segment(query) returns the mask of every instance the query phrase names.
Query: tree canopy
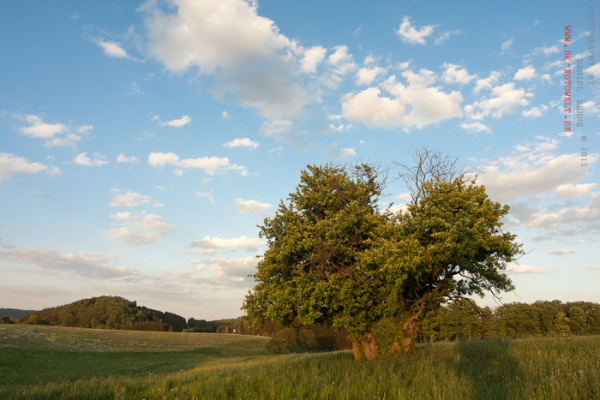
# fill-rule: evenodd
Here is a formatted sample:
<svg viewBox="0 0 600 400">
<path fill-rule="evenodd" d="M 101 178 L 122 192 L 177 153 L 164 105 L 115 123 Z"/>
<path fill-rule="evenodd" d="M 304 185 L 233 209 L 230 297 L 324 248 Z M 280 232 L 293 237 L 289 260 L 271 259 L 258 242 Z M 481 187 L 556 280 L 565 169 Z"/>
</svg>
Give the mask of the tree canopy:
<svg viewBox="0 0 600 400">
<path fill-rule="evenodd" d="M 352 335 L 355 357 L 378 358 L 380 354 L 407 351 L 411 349 L 418 330 L 418 322 L 428 310 L 435 308 L 447 300 L 490 291 L 496 293 L 513 289 L 512 283 L 502 272 L 510 261 L 522 252 L 513 235 L 502 231 L 501 219 L 508 213 L 508 207 L 492 201 L 486 195 L 485 188 L 465 179 L 464 175 L 453 178 L 437 175 L 426 182 L 419 182 L 419 195 L 400 213 L 378 209 L 385 181 L 380 171 L 372 165 L 362 164 L 350 167 L 328 165 L 312 166 L 301 172 L 300 183 L 289 197 L 289 204 L 281 203 L 275 217 L 265 219 L 259 235 L 267 239 L 268 247 L 258 265 L 255 288 L 247 295 L 243 308 L 252 316 L 258 316 L 279 323 L 290 323 L 296 316 L 305 324 L 325 322 L 347 330 Z M 377 324 L 384 320 L 397 322 L 398 330 L 386 338 L 377 333 Z"/>
</svg>

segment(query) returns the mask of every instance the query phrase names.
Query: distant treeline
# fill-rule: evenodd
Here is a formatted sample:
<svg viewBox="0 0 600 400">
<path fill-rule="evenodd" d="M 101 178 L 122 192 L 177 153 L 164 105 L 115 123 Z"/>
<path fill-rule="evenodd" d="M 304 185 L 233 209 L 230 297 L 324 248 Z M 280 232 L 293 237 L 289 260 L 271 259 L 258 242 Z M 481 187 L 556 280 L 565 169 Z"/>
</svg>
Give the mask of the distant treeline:
<svg viewBox="0 0 600 400">
<path fill-rule="evenodd" d="M 442 307 L 438 310 L 430 313 L 422 321 L 418 340 L 425 342 L 501 338 L 520 338 L 536 336 L 575 335 L 600 335 L 600 304 L 589 302 L 566 302 L 556 301 L 538 301 L 532 304 L 520 303 L 508 303 L 493 309 L 486 307 L 481 308 L 472 302 L 460 301 Z"/>
<path fill-rule="evenodd" d="M 519 303 L 508 303 L 493 309 L 489 307 L 480 307 L 472 301 L 463 300 L 445 305 L 435 311 L 431 311 L 421 320 L 418 341 L 422 343 L 441 341 L 474 340 L 504 338 L 521 338 L 539 336 L 577 335 L 600 335 L 600 304 L 588 302 L 539 301 L 533 304 Z M 266 321 L 251 320 L 247 317 L 242 317 L 227 326 L 230 333 L 235 329 L 236 333 L 278 337 L 292 344 L 324 350 L 335 350 L 352 348 L 348 333 L 342 330 L 336 330 L 329 326 L 320 324 L 310 325 L 303 325 L 296 319 L 288 326 L 281 325 Z M 381 336 L 398 334 L 397 322 L 389 319 L 380 323 L 376 328 Z"/>
<path fill-rule="evenodd" d="M 244 334 L 276 337 L 295 345 L 324 350 L 335 350 L 352 348 L 348 333 L 324 324 L 302 325 L 297 318 L 288 325 L 276 324 L 270 321 L 254 320 L 246 316 L 238 318 L 209 321 L 190 318 L 187 322 L 183 317 L 138 306 L 136 302 L 113 296 L 101 296 L 35 312 L 18 319 L 5 316 L 0 318 L 0 323 L 30 323 L 90 328 L 164 331 L 177 331 Z M 435 311 L 431 311 L 422 319 L 418 336 L 418 342 L 473 340 L 503 338 L 522 338 L 536 336 L 577 335 L 600 335 L 600 304 L 589 302 L 538 301 L 532 304 L 520 303 L 508 303 L 495 308 L 481 307 L 471 301 L 462 300 L 445 305 Z M 376 326 L 381 336 L 396 334 L 398 322 L 388 319 Z"/>
<path fill-rule="evenodd" d="M 186 320 L 181 316 L 167 312 L 161 312 L 137 305 L 136 301 L 131 301 L 115 296 L 102 296 L 89 299 L 80 300 L 70 304 L 58 307 L 44 309 L 23 317 L 19 322 L 26 323 L 101 329 L 117 329 L 151 331 L 182 331 L 187 328 Z"/>
</svg>

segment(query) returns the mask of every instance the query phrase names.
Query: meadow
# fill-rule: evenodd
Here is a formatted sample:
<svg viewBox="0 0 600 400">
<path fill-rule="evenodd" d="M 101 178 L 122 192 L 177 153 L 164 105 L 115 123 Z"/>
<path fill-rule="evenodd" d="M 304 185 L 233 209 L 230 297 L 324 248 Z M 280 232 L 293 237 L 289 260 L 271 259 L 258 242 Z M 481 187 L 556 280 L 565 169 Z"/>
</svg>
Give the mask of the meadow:
<svg viewBox="0 0 600 400">
<path fill-rule="evenodd" d="M 7 399 L 388 399 L 600 399 L 600 336 L 534 338 L 530 339 L 440 343 L 418 346 L 415 352 L 405 357 L 379 360 L 375 362 L 355 362 L 351 352 L 306 352 L 298 348 L 290 348 L 290 354 L 275 355 L 264 348 L 269 338 L 220 334 L 100 330 L 46 326 L 16 325 L 0 325 L 0 398 Z"/>
</svg>

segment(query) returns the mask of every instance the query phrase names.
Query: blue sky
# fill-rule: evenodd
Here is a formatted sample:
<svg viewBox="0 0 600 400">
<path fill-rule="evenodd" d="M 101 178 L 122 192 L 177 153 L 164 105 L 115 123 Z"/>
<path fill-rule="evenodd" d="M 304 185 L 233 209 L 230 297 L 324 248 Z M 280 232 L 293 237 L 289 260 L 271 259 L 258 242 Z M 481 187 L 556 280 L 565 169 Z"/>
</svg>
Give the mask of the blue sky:
<svg viewBox="0 0 600 400">
<path fill-rule="evenodd" d="M 137 2 L 10 1 L 0 7 L 0 307 L 40 309 L 99 295 L 119 295 L 156 309 L 196 318 L 213 319 L 239 316 L 243 297 L 254 284 L 249 276 L 265 246 L 257 227 L 298 184 L 300 170 L 308 164 L 371 162 L 377 163 L 410 162 L 409 152 L 424 145 L 459 159 L 459 163 L 477 171 L 491 198 L 512 206 L 505 229 L 517 234 L 527 254 L 508 269 L 517 291 L 504 295 L 504 302 L 547 300 L 599 302 L 600 264 L 596 258 L 600 225 L 599 155 L 600 71 L 595 58 L 595 2 L 509 1 L 499 2 L 451 1 L 304 1 L 174 0 Z M 400 181 L 391 181 L 382 208 L 393 202 L 399 210 L 408 197 Z M 571 89 L 571 114 L 565 108 L 565 90 Z M 570 87 L 563 71 L 572 68 Z M 565 26 L 570 26 L 570 42 L 565 42 Z M 488 297 L 479 304 L 495 305 Z"/>
</svg>

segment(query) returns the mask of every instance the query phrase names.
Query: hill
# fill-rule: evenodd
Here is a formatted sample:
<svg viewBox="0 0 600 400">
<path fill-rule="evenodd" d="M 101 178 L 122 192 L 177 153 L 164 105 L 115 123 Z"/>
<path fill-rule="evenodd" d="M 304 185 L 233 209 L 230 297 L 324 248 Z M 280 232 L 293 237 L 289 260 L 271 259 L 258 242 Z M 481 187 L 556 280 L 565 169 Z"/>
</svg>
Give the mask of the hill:
<svg viewBox="0 0 600 400">
<path fill-rule="evenodd" d="M 36 311 L 34 310 L 26 310 L 7 308 L 0 308 L 0 316 L 3 316 L 15 318 L 21 318 L 34 312 Z"/>
<path fill-rule="evenodd" d="M 181 331 L 187 327 L 186 320 L 181 316 L 167 312 L 162 312 L 137 305 L 137 303 L 117 296 L 103 296 L 82 300 L 58 307 L 49 308 L 26 315 L 22 318 L 22 322 L 46 323 L 51 325 L 103 329 L 118 329 L 152 331 Z"/>
</svg>

